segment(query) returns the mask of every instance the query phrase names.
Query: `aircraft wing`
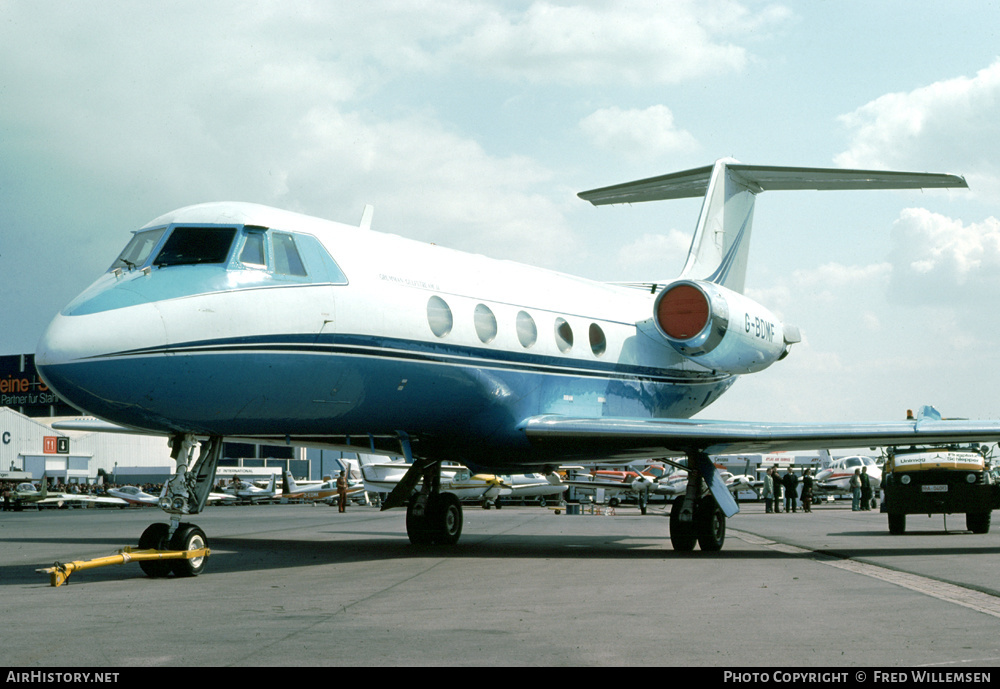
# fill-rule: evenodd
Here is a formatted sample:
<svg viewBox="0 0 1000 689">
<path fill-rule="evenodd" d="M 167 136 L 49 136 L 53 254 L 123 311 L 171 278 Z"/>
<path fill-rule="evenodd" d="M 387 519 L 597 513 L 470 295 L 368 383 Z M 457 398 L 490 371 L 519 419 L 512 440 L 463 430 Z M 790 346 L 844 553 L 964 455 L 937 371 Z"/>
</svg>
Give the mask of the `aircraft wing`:
<svg viewBox="0 0 1000 689">
<path fill-rule="evenodd" d="M 127 505 L 128 503 L 124 500 L 114 497 L 95 496 L 87 494 L 74 494 L 60 493 L 40 499 L 29 499 L 32 504 L 39 504 L 44 505 L 55 504 L 59 505 L 69 502 L 82 502 L 98 504 L 115 505 Z"/>
<path fill-rule="evenodd" d="M 632 489 L 631 484 L 615 481 L 602 481 L 572 480 L 562 480 L 562 485 L 591 490 L 603 489 L 607 492 L 616 494 L 623 492 L 630 492 Z"/>
<path fill-rule="evenodd" d="M 51 427 L 56 430 L 67 431 L 94 432 L 110 433 L 133 434 L 156 435 L 160 436 L 167 435 L 166 433 L 156 432 L 124 426 L 98 419 L 92 418 L 77 418 L 57 421 L 52 423 Z"/>
<path fill-rule="evenodd" d="M 712 455 L 816 449 L 921 444 L 1000 441 L 1000 421 L 939 420 L 927 418 L 902 422 L 844 423 L 786 423 L 723 421 L 683 419 L 584 418 L 555 415 L 539 415 L 524 420 L 520 427 L 532 443 L 538 445 L 558 444 L 568 459 L 594 457 L 621 459 L 668 454 L 681 455 L 697 450 Z"/>
</svg>

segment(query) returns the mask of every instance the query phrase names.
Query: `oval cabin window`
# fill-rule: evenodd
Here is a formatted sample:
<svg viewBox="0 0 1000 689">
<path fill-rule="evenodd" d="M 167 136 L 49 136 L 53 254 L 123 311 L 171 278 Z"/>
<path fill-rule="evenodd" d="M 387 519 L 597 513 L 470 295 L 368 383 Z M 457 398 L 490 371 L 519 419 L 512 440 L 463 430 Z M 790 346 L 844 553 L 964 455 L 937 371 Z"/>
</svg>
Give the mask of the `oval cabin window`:
<svg viewBox="0 0 1000 689">
<path fill-rule="evenodd" d="M 440 338 L 446 336 L 451 332 L 453 325 L 453 318 L 451 310 L 447 303 L 441 298 L 437 296 L 433 296 L 428 300 L 427 311 L 427 316 L 429 325 L 434 335 Z"/>
<path fill-rule="evenodd" d="M 572 329 L 568 322 L 564 319 L 560 317 L 555 320 L 555 338 L 557 346 L 561 352 L 567 352 L 572 349 L 574 339 Z"/>
<path fill-rule="evenodd" d="M 526 311 L 521 311 L 517 314 L 516 323 L 516 331 L 518 339 L 522 346 L 526 348 L 532 347 L 537 342 L 537 327 L 532 317 Z"/>
<path fill-rule="evenodd" d="M 489 343 L 493 341 L 497 334 L 497 322 L 493 313 L 490 308 L 483 304 L 479 304 L 476 308 L 475 313 L 474 322 L 477 335 L 483 343 Z"/>
</svg>

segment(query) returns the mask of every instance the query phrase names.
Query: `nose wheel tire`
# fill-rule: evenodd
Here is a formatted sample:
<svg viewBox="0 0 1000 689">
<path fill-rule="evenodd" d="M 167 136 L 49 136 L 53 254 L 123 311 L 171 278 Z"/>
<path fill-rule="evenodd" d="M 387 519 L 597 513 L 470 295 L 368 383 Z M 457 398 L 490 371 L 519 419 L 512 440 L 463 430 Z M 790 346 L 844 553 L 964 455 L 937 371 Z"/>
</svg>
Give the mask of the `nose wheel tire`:
<svg viewBox="0 0 1000 689">
<path fill-rule="evenodd" d="M 168 549 L 168 539 L 169 525 L 162 523 L 154 523 L 145 529 L 138 541 L 138 549 L 143 550 L 151 549 L 162 550 Z M 173 564 L 168 560 L 139 561 L 140 568 L 148 576 L 154 578 L 167 577 L 171 570 Z"/>
<path fill-rule="evenodd" d="M 207 547 L 207 538 L 203 530 L 193 524 L 181 523 L 170 542 L 170 549 L 175 550 L 194 550 Z M 169 562 L 176 577 L 193 577 L 199 575 L 204 569 L 206 560 L 205 556 L 194 558 L 173 560 Z"/>
</svg>

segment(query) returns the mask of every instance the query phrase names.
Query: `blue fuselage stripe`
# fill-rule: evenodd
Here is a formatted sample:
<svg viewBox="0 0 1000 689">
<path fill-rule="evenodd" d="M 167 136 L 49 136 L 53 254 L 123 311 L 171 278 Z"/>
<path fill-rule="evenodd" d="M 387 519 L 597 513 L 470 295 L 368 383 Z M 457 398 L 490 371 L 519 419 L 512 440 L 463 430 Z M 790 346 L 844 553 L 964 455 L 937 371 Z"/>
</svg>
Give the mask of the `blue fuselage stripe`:
<svg viewBox="0 0 1000 689">
<path fill-rule="evenodd" d="M 578 417 L 685 418 L 699 411 L 729 388 L 734 378 L 617 364 L 551 357 L 361 336 L 338 335 L 320 338 L 315 336 L 276 336 L 197 341 L 172 346 L 130 350 L 44 367 L 43 375 L 59 393 L 97 416 L 152 430 L 232 436 L 323 436 L 407 433 L 423 442 L 444 442 L 465 457 L 469 452 L 498 464 L 520 453 L 537 454 L 517 426 L 523 419 L 540 414 L 560 414 Z"/>
<path fill-rule="evenodd" d="M 730 376 L 708 372 L 661 369 L 653 367 L 536 355 L 499 350 L 372 336 L 338 334 L 334 335 L 258 336 L 196 341 L 122 351 L 93 356 L 89 359 L 111 359 L 142 356 L 176 354 L 213 354 L 264 352 L 274 353 L 361 356 L 467 366 L 472 365 L 495 369 L 613 379 L 629 379 L 671 383 L 717 382 Z"/>
</svg>

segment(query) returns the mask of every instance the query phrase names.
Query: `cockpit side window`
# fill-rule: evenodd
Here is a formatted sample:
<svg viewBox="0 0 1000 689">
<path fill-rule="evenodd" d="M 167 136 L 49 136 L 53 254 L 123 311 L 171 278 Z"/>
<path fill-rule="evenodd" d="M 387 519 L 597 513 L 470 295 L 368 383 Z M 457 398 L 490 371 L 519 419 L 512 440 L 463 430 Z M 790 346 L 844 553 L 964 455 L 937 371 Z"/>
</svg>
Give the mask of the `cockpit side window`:
<svg viewBox="0 0 1000 689">
<path fill-rule="evenodd" d="M 175 227 L 152 264 L 158 267 L 181 265 L 208 264 L 226 263 L 236 232 L 236 228 L 202 227 Z"/>
<path fill-rule="evenodd" d="M 306 276 L 307 273 L 295 244 L 295 240 L 291 235 L 282 233 L 273 233 L 274 271 L 276 275 Z"/>
<path fill-rule="evenodd" d="M 164 233 L 165 227 L 134 233 L 132 238 L 113 264 L 109 270 L 120 268 L 132 270 L 143 265 L 146 261 Z"/>
<path fill-rule="evenodd" d="M 266 268 L 265 243 L 265 236 L 263 232 L 247 232 L 243 247 L 238 258 L 241 264 L 257 268 Z"/>
</svg>

